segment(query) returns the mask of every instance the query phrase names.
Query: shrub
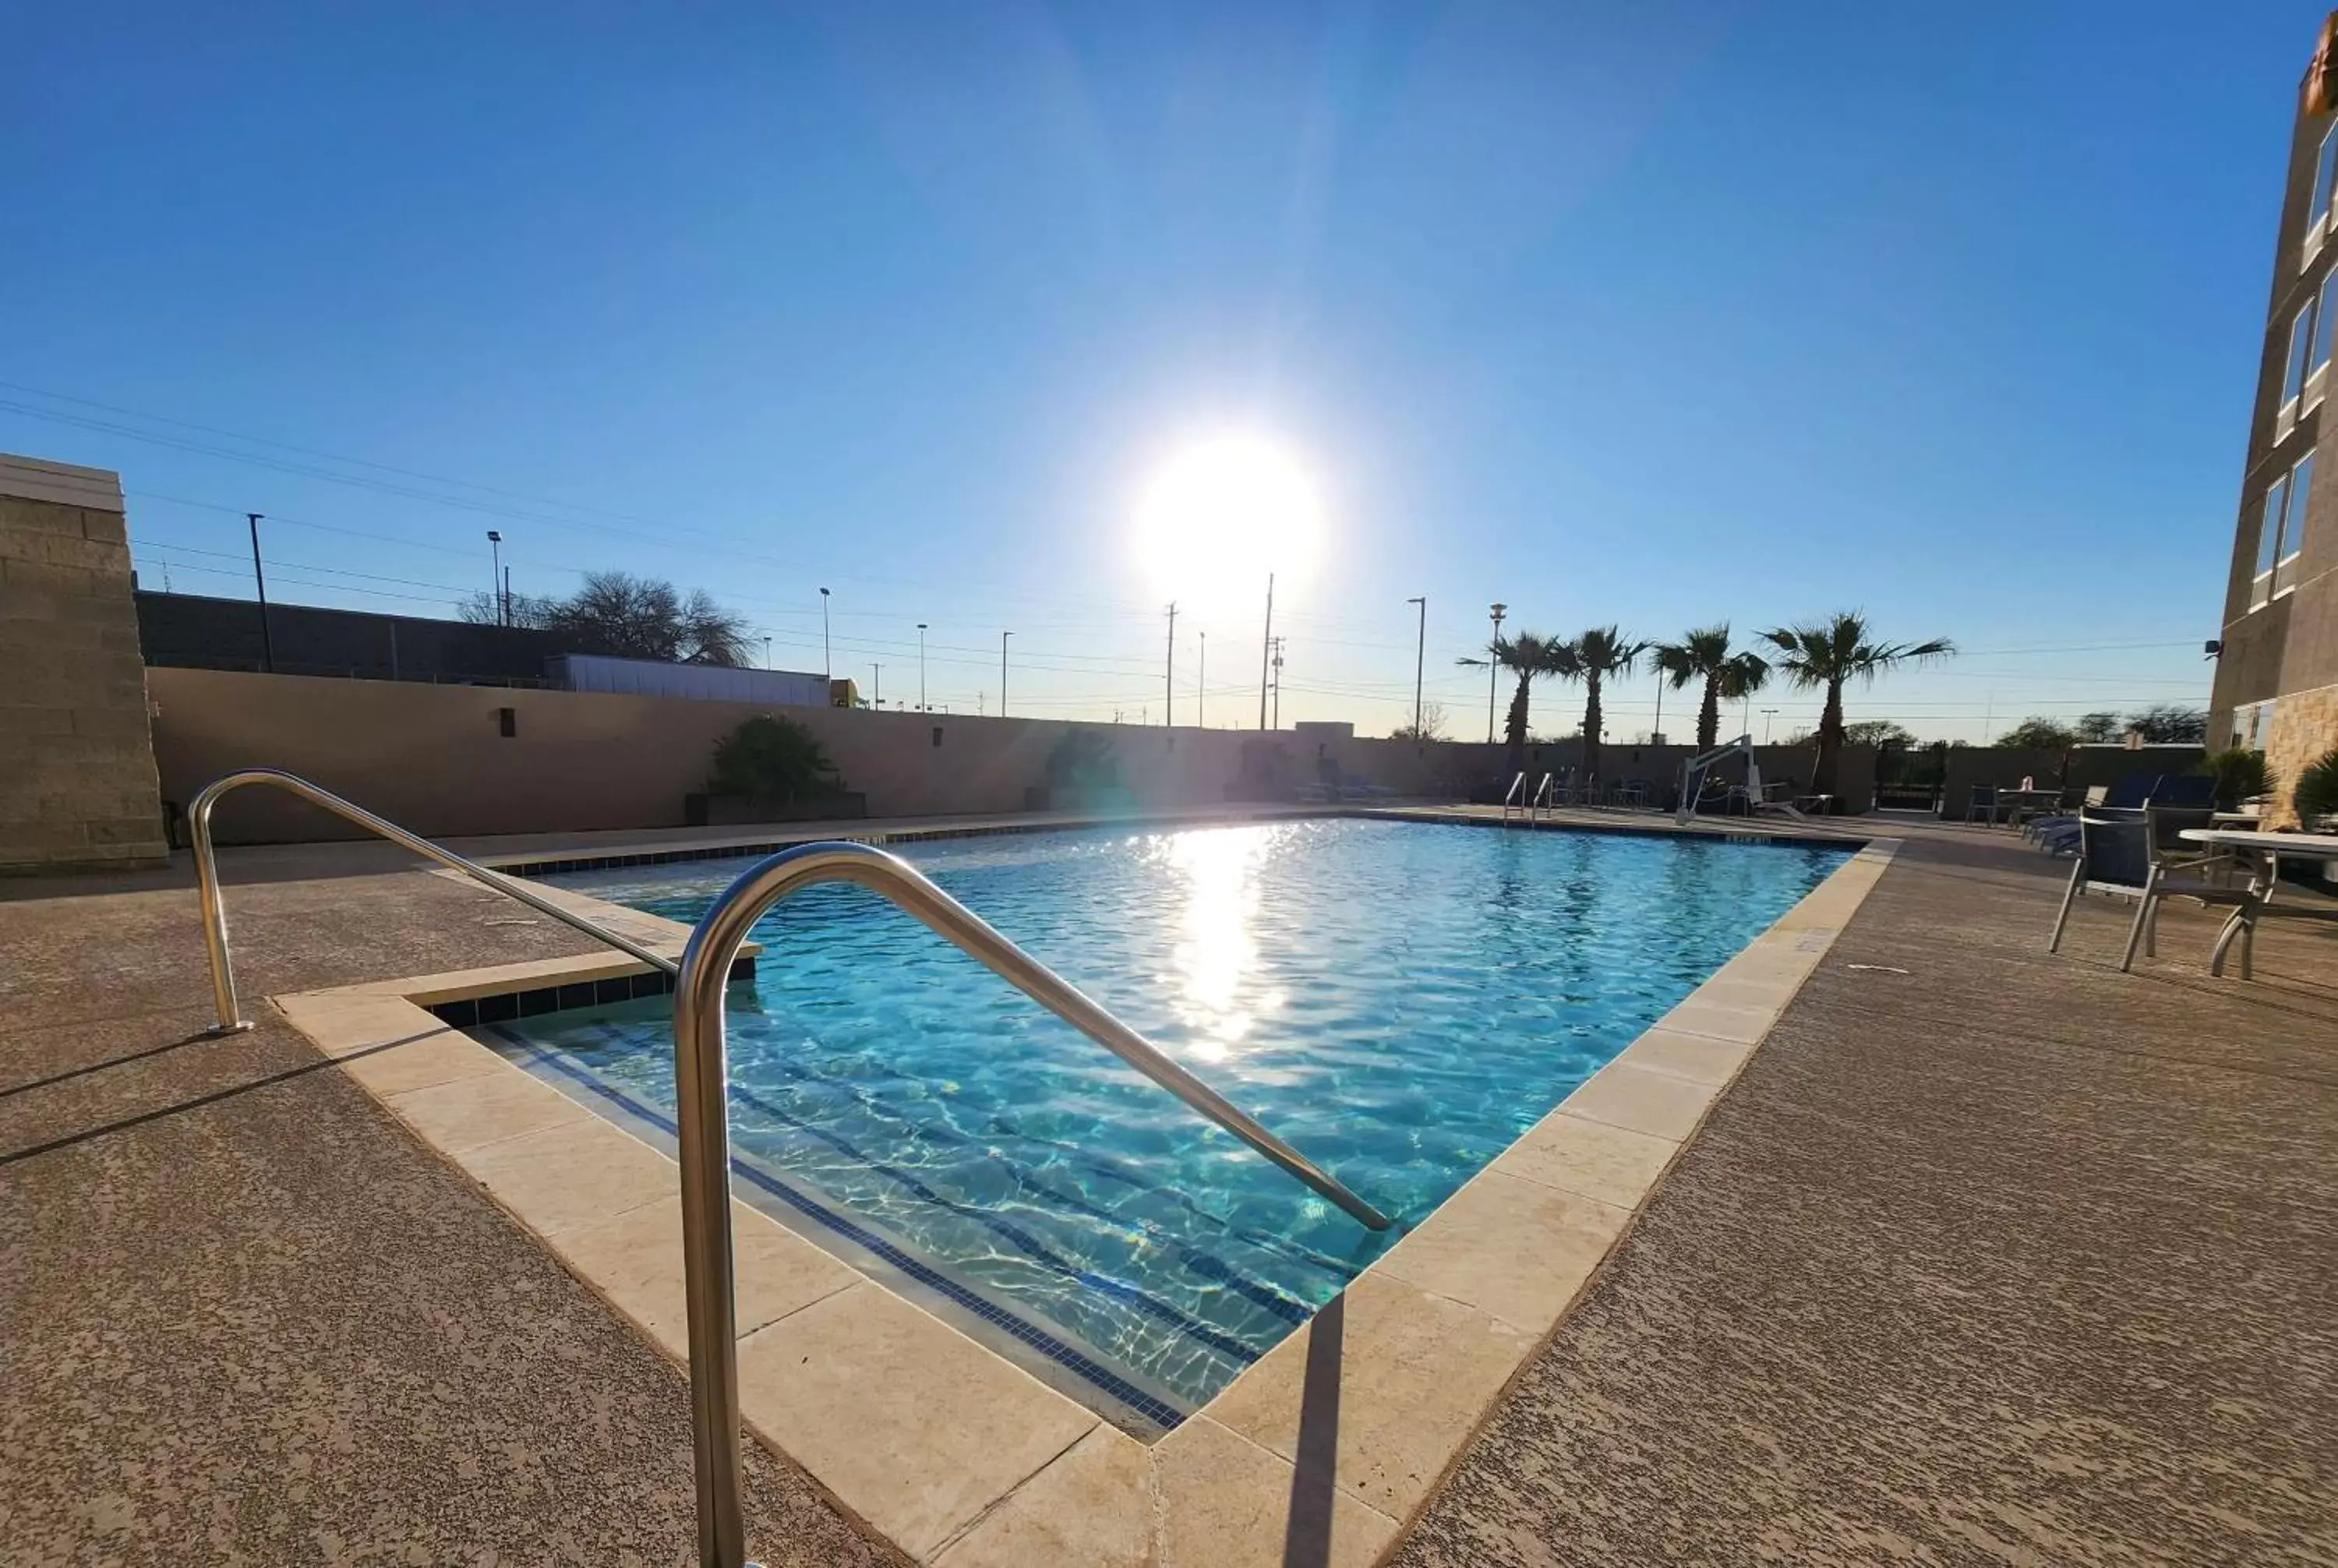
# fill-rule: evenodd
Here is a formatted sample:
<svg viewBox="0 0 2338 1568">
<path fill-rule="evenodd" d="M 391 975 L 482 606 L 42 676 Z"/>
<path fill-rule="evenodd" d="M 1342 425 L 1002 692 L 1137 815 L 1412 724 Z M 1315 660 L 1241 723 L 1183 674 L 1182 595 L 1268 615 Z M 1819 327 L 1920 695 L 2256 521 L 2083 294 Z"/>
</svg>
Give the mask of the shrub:
<svg viewBox="0 0 2338 1568">
<path fill-rule="evenodd" d="M 2338 814 L 2338 750 L 2333 750 L 2303 769 L 2292 795 L 2294 808 L 2302 821 L 2310 824 L 2318 818 Z"/>
<path fill-rule="evenodd" d="M 2235 811 L 2244 801 L 2269 794 L 2273 787 L 2264 753 L 2245 748 L 2236 747 L 2206 755 L 2199 768 L 2213 779 L 2215 805 L 2225 811 Z"/>
<path fill-rule="evenodd" d="M 818 740 L 805 726 L 791 719 L 764 715 L 747 720 L 716 745 L 708 786 L 710 793 L 784 801 L 830 795 L 843 789 L 843 782 Z"/>
</svg>

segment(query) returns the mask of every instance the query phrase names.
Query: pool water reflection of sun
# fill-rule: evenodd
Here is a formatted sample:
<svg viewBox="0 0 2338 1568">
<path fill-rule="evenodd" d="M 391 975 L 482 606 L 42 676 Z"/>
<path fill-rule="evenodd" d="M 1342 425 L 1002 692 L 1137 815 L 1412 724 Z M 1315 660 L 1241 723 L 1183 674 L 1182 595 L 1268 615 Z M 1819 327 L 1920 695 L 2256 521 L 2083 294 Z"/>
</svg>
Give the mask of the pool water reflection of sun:
<svg viewBox="0 0 2338 1568">
<path fill-rule="evenodd" d="M 1176 454 L 1153 477 L 1137 509 L 1136 528 L 1139 549 L 1156 589 L 1197 612 L 1251 605 L 1260 597 L 1269 572 L 1286 577 L 1306 573 L 1321 548 L 1325 518 L 1313 479 L 1296 457 L 1272 441 L 1248 435 L 1225 435 L 1197 442 Z"/>
<path fill-rule="evenodd" d="M 1256 976 L 1261 968 L 1254 930 L 1261 893 L 1257 874 L 1270 847 L 1268 828 L 1219 829 L 1169 835 L 1161 850 L 1183 881 L 1184 898 L 1173 952 L 1173 1005 L 1190 1035 L 1192 1056 L 1204 1062 L 1223 1062 L 1240 1053 L 1261 1020 L 1282 1012 L 1285 999 L 1282 990 L 1258 991 Z"/>
</svg>

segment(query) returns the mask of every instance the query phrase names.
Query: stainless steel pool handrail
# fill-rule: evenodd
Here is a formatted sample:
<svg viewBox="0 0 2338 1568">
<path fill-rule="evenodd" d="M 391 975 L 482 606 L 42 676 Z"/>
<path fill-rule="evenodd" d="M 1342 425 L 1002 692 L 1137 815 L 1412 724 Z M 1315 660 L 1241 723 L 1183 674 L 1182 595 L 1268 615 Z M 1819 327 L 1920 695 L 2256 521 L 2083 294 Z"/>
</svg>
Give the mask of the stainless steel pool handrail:
<svg viewBox="0 0 2338 1568">
<path fill-rule="evenodd" d="M 1501 818 L 1505 826 L 1510 819 L 1510 813 L 1514 808 L 1524 809 L 1523 799 L 1528 773 L 1522 770 L 1517 774 L 1510 786 L 1507 789 L 1501 803 Z"/>
<path fill-rule="evenodd" d="M 753 925 L 773 906 L 809 885 L 844 881 L 879 893 L 1373 1230 L 1388 1230 L 1393 1222 L 973 913 L 899 858 L 864 844 L 823 841 L 781 851 L 750 867 L 707 909 L 686 946 L 675 995 L 674 1025 L 688 1331 L 701 1557 L 703 1568 L 740 1568 L 745 1560 L 731 1217 L 725 994 L 732 962 Z"/>
<path fill-rule="evenodd" d="M 242 785 L 267 784 L 288 791 L 428 859 L 437 862 L 665 973 L 679 974 L 679 964 L 643 945 L 558 906 L 515 880 L 457 855 L 295 775 L 276 769 L 250 769 L 226 775 L 204 787 L 192 800 L 187 814 L 196 867 L 203 929 L 212 978 L 216 1016 L 211 1034 L 224 1034 L 250 1029 L 253 1024 L 241 1017 L 232 976 L 231 957 L 211 826 L 212 811 L 221 797 Z"/>
</svg>

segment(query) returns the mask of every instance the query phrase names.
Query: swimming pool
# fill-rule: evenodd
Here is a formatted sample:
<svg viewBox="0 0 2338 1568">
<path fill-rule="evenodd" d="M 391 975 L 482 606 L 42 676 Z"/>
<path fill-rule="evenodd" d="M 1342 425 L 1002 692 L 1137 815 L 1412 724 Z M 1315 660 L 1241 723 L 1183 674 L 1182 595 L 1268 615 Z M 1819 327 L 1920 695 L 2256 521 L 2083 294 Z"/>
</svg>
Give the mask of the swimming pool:
<svg viewBox="0 0 2338 1568">
<path fill-rule="evenodd" d="M 1416 1222 L 1842 862 L 1842 848 L 1322 818 L 1266 824 L 1014 835 L 894 846 L 949 891 L 1400 1222 Z M 790 899 L 755 927 L 765 956 L 729 1004 L 734 1148 L 755 1199 L 797 1229 L 879 1272 L 1134 1427 L 1172 1426 L 1300 1324 L 1393 1240 L 1364 1229 L 879 898 L 830 886 Z M 646 999 L 495 1026 L 495 1044 L 514 1060 L 636 1126 L 668 1126 L 673 1101 L 670 1002 Z M 545 877 L 634 908 L 693 921 L 744 863 L 719 859 Z"/>
</svg>

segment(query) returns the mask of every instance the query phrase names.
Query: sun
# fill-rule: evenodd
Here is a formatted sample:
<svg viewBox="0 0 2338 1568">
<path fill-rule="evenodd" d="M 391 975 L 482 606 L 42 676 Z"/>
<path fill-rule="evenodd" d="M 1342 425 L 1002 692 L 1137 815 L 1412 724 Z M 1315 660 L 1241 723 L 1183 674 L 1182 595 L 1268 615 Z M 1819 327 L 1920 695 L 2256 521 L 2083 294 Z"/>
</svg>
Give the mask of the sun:
<svg viewBox="0 0 2338 1568">
<path fill-rule="evenodd" d="M 1245 603 L 1261 593 L 1269 572 L 1290 578 L 1308 572 L 1321 546 L 1325 521 L 1316 485 L 1304 466 L 1285 448 L 1254 435 L 1232 434 L 1199 441 L 1177 452 L 1153 476 L 1137 508 L 1136 533 L 1143 557 L 1158 590 L 1202 608 L 1213 602 Z"/>
</svg>

